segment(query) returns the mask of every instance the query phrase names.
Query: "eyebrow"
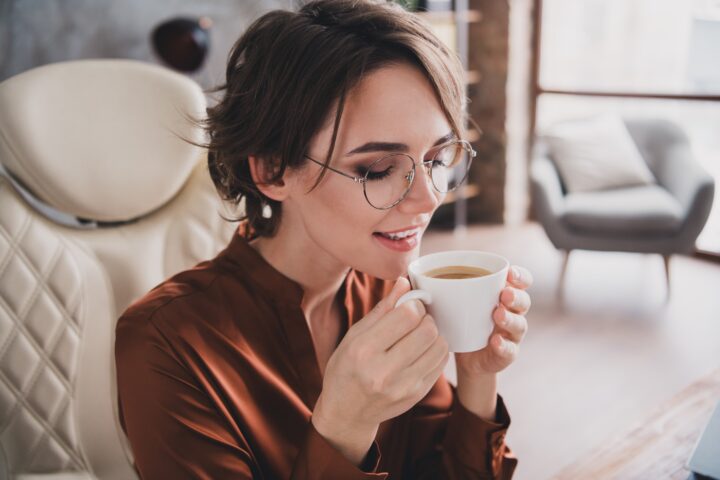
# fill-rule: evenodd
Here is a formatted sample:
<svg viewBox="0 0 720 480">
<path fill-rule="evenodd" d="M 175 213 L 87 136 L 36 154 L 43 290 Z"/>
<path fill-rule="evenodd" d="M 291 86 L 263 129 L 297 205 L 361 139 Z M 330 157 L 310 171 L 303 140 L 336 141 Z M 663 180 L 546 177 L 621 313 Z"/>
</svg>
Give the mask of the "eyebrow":
<svg viewBox="0 0 720 480">
<path fill-rule="evenodd" d="M 345 155 L 350 156 L 354 154 L 373 152 L 407 152 L 409 149 L 408 145 L 403 143 L 385 142 L 369 142 L 352 150 Z M 452 131 L 440 138 L 434 143 L 433 147 L 440 145 L 455 138 L 455 134 Z"/>
</svg>

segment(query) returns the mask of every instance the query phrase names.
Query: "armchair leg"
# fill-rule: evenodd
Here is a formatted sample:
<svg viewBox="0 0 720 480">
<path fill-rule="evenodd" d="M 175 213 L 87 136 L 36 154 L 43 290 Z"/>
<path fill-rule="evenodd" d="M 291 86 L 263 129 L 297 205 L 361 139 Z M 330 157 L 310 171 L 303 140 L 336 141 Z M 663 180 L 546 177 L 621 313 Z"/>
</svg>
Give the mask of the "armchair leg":
<svg viewBox="0 0 720 480">
<path fill-rule="evenodd" d="M 571 250 L 563 250 L 563 258 L 562 263 L 561 270 L 558 282 L 558 288 L 560 293 L 563 287 L 570 255 Z"/>
<path fill-rule="evenodd" d="M 664 264 L 666 277 L 667 294 L 669 298 L 671 282 L 670 281 L 670 259 L 671 255 L 667 254 L 668 255 L 663 255 Z"/>
</svg>

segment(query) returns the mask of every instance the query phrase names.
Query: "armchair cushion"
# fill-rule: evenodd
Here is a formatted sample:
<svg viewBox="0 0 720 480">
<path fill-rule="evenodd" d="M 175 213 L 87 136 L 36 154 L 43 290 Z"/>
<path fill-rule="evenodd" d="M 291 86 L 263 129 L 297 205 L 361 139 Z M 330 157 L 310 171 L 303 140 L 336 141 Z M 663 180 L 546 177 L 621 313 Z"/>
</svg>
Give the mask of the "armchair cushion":
<svg viewBox="0 0 720 480">
<path fill-rule="evenodd" d="M 565 121 L 550 127 L 543 135 L 548 146 L 549 154 L 559 171 L 568 192 L 585 192 L 637 185 L 647 185 L 655 183 L 655 179 L 621 118 L 614 115 L 603 115 L 595 117 Z"/>
<path fill-rule="evenodd" d="M 569 228 L 601 234 L 651 235 L 674 234 L 680 230 L 684 218 L 683 209 L 677 200 L 664 189 L 656 185 L 640 186 L 621 188 L 597 192 L 580 192 L 566 195 L 562 220 Z"/>
</svg>

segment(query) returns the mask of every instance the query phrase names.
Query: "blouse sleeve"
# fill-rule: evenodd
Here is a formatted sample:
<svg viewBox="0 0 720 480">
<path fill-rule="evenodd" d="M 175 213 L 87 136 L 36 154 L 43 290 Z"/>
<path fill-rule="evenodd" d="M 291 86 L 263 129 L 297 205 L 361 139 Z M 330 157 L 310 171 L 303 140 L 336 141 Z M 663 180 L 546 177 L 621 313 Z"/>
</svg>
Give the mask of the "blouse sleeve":
<svg viewBox="0 0 720 480">
<path fill-rule="evenodd" d="M 204 479 L 229 478 L 243 480 L 255 478 L 252 456 L 245 440 L 227 427 L 225 422 L 214 408 L 206 394 L 200 389 L 176 356 L 161 333 L 149 321 L 121 320 L 117 327 L 115 349 L 120 420 L 133 452 L 136 469 L 142 479 Z"/>
<path fill-rule="evenodd" d="M 334 480 L 338 479 L 349 480 L 378 480 L 388 478 L 388 473 L 378 472 L 380 460 L 380 451 L 377 441 L 374 441 L 361 466 L 357 467 L 351 462 L 338 450 L 329 443 L 309 422 L 309 425 L 305 441 L 296 459 L 291 477 L 294 480 Z"/>
<path fill-rule="evenodd" d="M 115 349 L 120 420 L 130 444 L 139 476 L 144 479 L 224 479 L 243 480 L 268 477 L 261 474 L 245 436 L 221 415 L 216 406 L 183 364 L 164 335 L 147 319 L 125 318 L 118 322 Z M 380 459 L 378 444 L 374 442 L 360 468 L 353 464 L 319 434 L 308 419 L 305 439 L 294 462 L 290 478 L 294 480 L 336 480 L 340 478 L 349 480 L 384 479 L 388 474 L 376 473 Z"/>
<path fill-rule="evenodd" d="M 456 388 L 441 377 L 426 398 L 409 412 L 409 450 L 407 455 L 405 468 L 409 478 L 420 479 L 430 479 L 441 478 L 449 480 L 491 479 L 506 480 L 511 478 L 518 462 L 504 441 L 511 420 L 502 399 L 498 396 L 496 418 L 494 422 L 484 420 L 465 408 L 458 399 Z M 452 405 L 449 410 L 433 406 L 433 397 L 441 397 L 448 387 L 452 393 Z"/>
</svg>

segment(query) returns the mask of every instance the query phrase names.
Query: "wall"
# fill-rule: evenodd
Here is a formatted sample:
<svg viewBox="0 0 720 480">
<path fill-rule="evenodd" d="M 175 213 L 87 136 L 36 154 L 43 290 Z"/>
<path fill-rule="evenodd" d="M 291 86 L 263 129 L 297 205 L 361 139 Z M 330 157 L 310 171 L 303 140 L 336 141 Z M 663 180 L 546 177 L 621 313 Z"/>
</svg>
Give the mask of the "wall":
<svg viewBox="0 0 720 480">
<path fill-rule="evenodd" d="M 292 0 L 205 0 L 201 2 L 189 0 L 166 0 L 158 1 L 136 0 L 0 0 L 0 81 L 39 65 L 75 59 L 96 58 L 128 58 L 158 63 L 150 45 L 149 36 L 155 26 L 165 20 L 178 16 L 209 16 L 213 22 L 211 33 L 211 49 L 204 68 L 192 77 L 206 88 L 223 79 L 227 53 L 240 35 L 253 20 L 270 10 L 292 7 Z"/>
</svg>

